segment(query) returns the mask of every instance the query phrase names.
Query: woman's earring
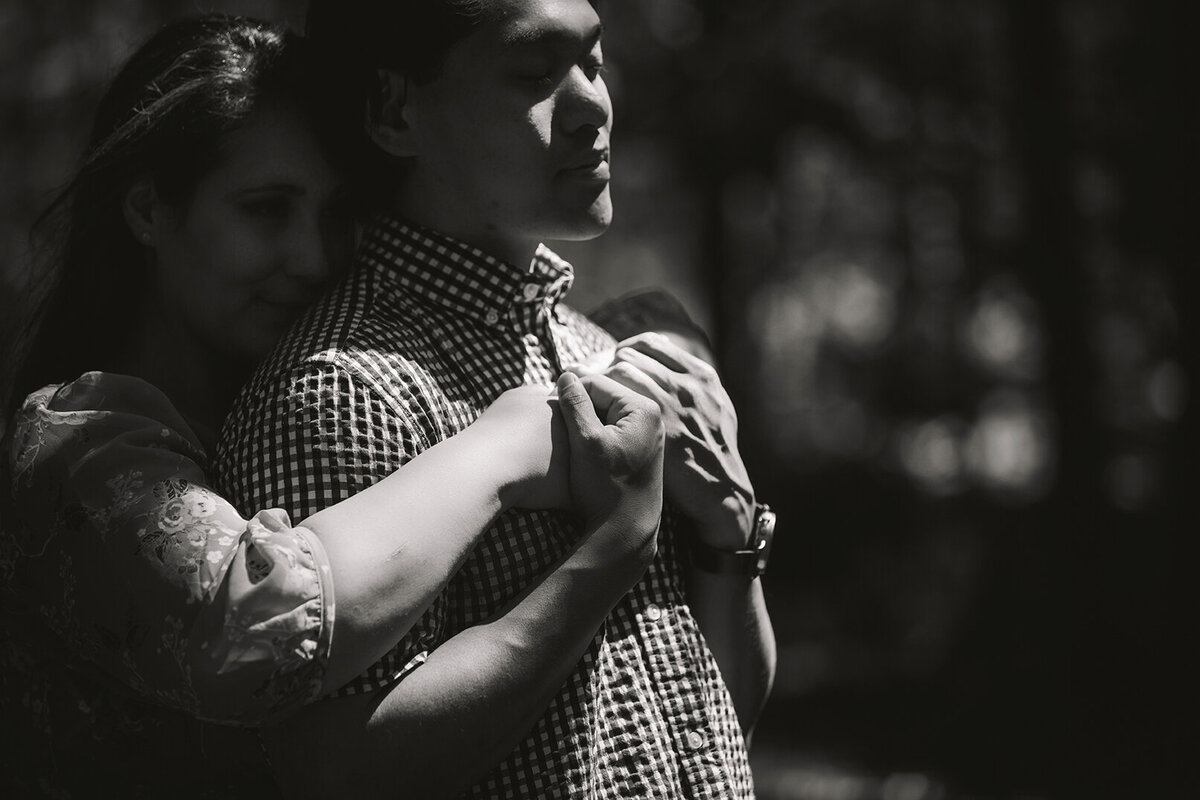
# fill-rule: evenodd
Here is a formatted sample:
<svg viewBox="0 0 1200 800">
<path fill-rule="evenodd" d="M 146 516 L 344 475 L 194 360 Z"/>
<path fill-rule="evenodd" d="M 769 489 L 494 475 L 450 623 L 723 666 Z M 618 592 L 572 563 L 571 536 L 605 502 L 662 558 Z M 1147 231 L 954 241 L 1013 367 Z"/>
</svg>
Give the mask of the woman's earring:
<svg viewBox="0 0 1200 800">
<path fill-rule="evenodd" d="M 143 243 L 149 244 L 151 239 L 151 234 L 147 231 L 143 231 L 140 236 Z"/>
</svg>

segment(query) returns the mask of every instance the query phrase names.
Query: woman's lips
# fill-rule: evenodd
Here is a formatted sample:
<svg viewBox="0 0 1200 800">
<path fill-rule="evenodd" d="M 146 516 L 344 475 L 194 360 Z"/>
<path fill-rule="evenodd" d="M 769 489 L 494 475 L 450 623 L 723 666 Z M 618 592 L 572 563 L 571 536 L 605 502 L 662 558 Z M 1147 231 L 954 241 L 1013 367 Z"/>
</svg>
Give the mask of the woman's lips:
<svg viewBox="0 0 1200 800">
<path fill-rule="evenodd" d="M 297 313 L 303 310 L 312 302 L 312 298 L 286 299 L 276 299 L 259 297 L 257 302 L 268 307 L 284 311 Z"/>
</svg>

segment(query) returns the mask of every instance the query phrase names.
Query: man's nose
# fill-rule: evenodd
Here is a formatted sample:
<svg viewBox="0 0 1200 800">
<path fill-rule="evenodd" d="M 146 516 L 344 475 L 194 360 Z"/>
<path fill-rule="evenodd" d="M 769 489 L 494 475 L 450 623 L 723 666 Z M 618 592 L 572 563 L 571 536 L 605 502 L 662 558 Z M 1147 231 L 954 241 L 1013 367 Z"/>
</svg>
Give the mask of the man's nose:
<svg viewBox="0 0 1200 800">
<path fill-rule="evenodd" d="M 571 70 L 562 89 L 562 94 L 560 98 L 562 124 L 567 131 L 574 131 L 584 127 L 601 128 L 608 127 L 611 123 L 612 107 L 607 88 L 601 77 L 590 78 L 583 68 L 576 64 Z"/>
</svg>

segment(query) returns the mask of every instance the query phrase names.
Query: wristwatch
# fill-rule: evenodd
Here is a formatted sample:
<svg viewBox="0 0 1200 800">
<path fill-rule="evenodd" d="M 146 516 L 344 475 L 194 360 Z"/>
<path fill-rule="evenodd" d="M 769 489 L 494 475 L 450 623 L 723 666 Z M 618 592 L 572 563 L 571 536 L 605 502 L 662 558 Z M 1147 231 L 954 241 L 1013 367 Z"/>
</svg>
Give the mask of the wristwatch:
<svg viewBox="0 0 1200 800">
<path fill-rule="evenodd" d="M 755 510 L 755 517 L 750 549 L 731 551 L 716 549 L 693 540 L 689 549 L 692 565 L 703 571 L 716 574 L 740 574 L 752 579 L 761 576 L 766 569 L 773 539 L 776 519 L 775 513 L 766 504 L 758 504 Z"/>
</svg>

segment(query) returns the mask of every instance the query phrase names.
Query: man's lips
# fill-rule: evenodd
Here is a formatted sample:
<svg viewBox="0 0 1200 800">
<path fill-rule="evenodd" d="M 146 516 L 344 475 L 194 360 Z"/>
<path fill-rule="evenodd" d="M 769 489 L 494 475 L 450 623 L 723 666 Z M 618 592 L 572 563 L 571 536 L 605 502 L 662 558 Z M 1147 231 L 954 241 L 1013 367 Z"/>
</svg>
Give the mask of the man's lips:
<svg viewBox="0 0 1200 800">
<path fill-rule="evenodd" d="M 598 174 L 602 172 L 606 179 L 608 175 L 609 149 L 593 150 L 577 158 L 566 166 L 562 171 L 573 174 Z"/>
</svg>

